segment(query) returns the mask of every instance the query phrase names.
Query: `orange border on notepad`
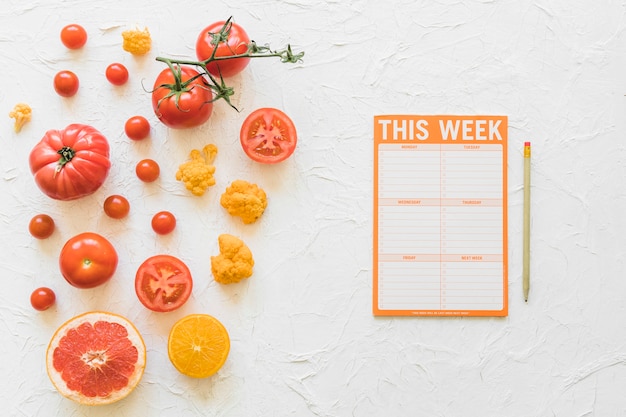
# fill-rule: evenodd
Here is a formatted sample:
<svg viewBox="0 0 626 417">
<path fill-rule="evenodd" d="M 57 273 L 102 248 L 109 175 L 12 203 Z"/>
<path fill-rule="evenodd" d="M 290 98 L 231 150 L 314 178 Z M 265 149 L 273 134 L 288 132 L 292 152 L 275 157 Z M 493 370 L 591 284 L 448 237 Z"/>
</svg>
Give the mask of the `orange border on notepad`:
<svg viewBox="0 0 626 417">
<path fill-rule="evenodd" d="M 374 117 L 374 198 L 373 245 L 374 249 L 373 260 L 373 314 L 377 316 L 453 317 L 474 316 L 508 316 L 508 177 L 507 172 L 508 150 L 508 116 L 458 115 L 381 115 Z M 503 262 L 502 310 L 383 310 L 378 308 L 378 260 L 378 205 L 379 145 L 385 143 L 404 144 L 408 147 L 423 144 L 460 144 L 467 146 L 498 143 L 502 144 L 503 160 L 502 164 L 503 234 L 502 239 L 503 245 L 502 264 Z"/>
</svg>

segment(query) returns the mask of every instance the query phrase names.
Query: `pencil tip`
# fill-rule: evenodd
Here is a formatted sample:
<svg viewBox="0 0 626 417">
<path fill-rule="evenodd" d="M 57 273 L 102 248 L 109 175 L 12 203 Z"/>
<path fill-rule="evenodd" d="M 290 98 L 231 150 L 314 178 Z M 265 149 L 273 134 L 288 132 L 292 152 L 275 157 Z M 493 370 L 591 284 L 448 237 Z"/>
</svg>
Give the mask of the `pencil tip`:
<svg viewBox="0 0 626 417">
<path fill-rule="evenodd" d="M 526 304 L 528 301 L 528 299 L 526 297 L 525 300 Z"/>
</svg>

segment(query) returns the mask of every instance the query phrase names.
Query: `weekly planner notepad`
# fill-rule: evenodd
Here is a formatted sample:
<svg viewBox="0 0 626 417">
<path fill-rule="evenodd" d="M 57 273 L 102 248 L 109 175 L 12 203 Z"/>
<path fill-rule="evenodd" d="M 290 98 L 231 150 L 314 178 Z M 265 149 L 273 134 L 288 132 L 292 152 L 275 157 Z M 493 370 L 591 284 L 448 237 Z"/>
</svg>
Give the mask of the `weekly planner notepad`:
<svg viewBox="0 0 626 417">
<path fill-rule="evenodd" d="M 450 316 L 506 316 L 508 312 L 507 269 L 507 148 L 508 120 L 506 116 L 379 115 L 374 117 L 374 231 L 373 310 L 375 315 Z"/>
</svg>

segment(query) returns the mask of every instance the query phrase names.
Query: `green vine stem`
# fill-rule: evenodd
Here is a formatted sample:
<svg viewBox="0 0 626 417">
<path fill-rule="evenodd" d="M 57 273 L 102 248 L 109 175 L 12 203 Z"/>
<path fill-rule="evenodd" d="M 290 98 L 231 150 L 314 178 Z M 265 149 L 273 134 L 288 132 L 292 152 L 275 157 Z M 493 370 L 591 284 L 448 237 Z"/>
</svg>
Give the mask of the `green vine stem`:
<svg viewBox="0 0 626 417">
<path fill-rule="evenodd" d="M 231 59 L 244 58 L 264 58 L 277 57 L 284 63 L 296 63 L 301 62 L 305 52 L 294 53 L 289 43 L 284 49 L 276 50 L 272 50 L 268 45 L 262 46 L 258 45 L 255 41 L 251 40 L 245 53 L 227 56 L 215 56 L 220 43 L 227 43 L 232 25 L 232 16 L 224 24 L 218 33 L 211 33 L 215 47 L 211 56 L 204 61 L 200 61 L 162 57 L 157 57 L 156 60 L 167 64 L 174 76 L 175 80 L 175 84 L 163 84 L 155 88 L 167 88 L 173 91 L 169 94 L 178 96 L 183 92 L 188 91 L 188 85 L 198 77 L 183 82 L 181 78 L 181 72 L 176 70 L 177 66 L 187 65 L 199 68 L 200 76 L 204 77 L 207 83 L 207 87 L 213 90 L 214 96 L 211 102 L 223 99 L 233 108 L 238 109 L 231 103 L 230 98 L 234 93 L 233 89 L 225 84 L 223 77 L 220 74 L 219 79 L 208 71 L 207 65 L 213 62 L 217 62 Z"/>
</svg>

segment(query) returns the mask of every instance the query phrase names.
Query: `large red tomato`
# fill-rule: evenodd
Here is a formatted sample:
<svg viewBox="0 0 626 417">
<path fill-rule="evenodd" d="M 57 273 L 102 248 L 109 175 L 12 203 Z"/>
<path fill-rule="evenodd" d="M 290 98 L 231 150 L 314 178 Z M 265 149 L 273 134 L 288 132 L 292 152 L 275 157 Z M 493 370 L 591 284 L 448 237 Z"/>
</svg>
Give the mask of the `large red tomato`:
<svg viewBox="0 0 626 417">
<path fill-rule="evenodd" d="M 217 77 L 221 74 L 222 77 L 229 77 L 237 74 L 246 68 L 250 60 L 248 57 L 220 60 L 220 58 L 243 54 L 247 52 L 250 41 L 249 37 L 243 28 L 239 25 L 229 21 L 226 27 L 226 39 L 220 39 L 220 32 L 226 22 L 220 21 L 207 26 L 198 36 L 196 44 L 196 55 L 200 61 L 204 61 L 214 56 L 217 60 L 207 64 L 207 70 L 213 75 Z"/>
<path fill-rule="evenodd" d="M 169 67 L 163 70 L 156 79 L 152 94 L 152 103 L 154 112 L 161 122 L 171 128 L 188 128 L 198 126 L 206 122 L 211 115 L 213 106 L 212 101 L 213 96 L 211 88 L 206 81 L 195 69 L 185 66 L 174 66 L 175 75 Z"/>
<path fill-rule="evenodd" d="M 105 238 L 98 234 L 90 232 L 86 232 L 75 236 L 68 240 L 63 247 L 60 253 L 59 260 L 59 266 L 62 274 L 67 281 L 72 285 L 78 288 L 92 288 L 105 283 L 114 275 L 118 262 L 118 256 L 116 251 L 112 244 Z"/>
<path fill-rule="evenodd" d="M 63 130 L 48 130 L 39 143 L 32 149 L 29 159 L 30 168 L 37 185 L 45 194 L 54 199 L 63 200 L 73 200 L 94 193 L 104 182 L 108 174 L 111 164 L 109 158 L 109 145 L 107 139 L 97 130 L 89 125 L 79 124 L 71 124 Z"/>
</svg>

